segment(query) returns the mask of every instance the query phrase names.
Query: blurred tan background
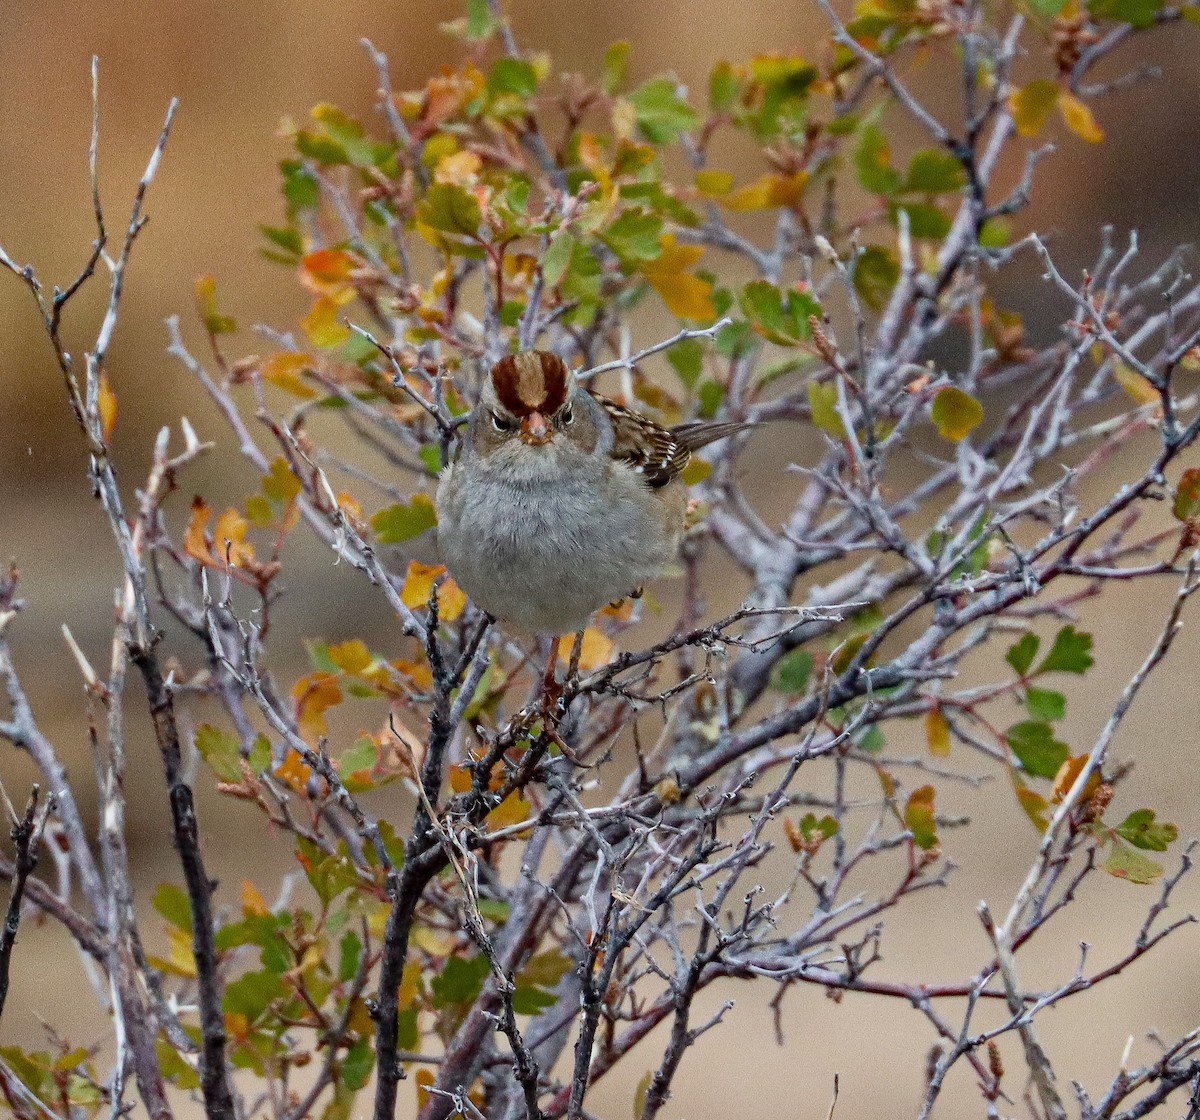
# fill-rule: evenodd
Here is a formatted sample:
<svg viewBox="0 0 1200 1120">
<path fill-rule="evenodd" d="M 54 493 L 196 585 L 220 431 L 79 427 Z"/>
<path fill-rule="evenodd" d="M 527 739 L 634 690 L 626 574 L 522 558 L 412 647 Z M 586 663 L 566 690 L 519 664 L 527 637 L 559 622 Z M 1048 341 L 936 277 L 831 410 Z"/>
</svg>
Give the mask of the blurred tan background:
<svg viewBox="0 0 1200 1120">
<path fill-rule="evenodd" d="M 281 116 L 302 117 L 321 100 L 369 120 L 376 78 L 358 43 L 365 34 L 390 55 L 396 88 L 415 86 L 459 50 L 436 26 L 460 14 L 457 4 L 313 0 L 243 2 L 0 0 L 0 241 L 18 262 L 33 262 L 44 280 L 66 283 L 85 258 L 92 235 L 86 168 L 89 59 L 100 55 L 102 106 L 101 176 L 111 229 L 118 230 L 172 94 L 183 101 L 172 141 L 148 205 L 152 220 L 138 247 L 110 365 L 122 408 L 117 440 L 127 488 L 143 471 L 155 429 L 187 412 L 200 434 L 233 449 L 217 416 L 165 354 L 164 317 L 177 312 L 189 323 L 195 275 L 214 273 L 224 310 L 243 321 L 289 326 L 305 308 L 292 278 L 257 255 L 257 225 L 279 220 L 276 162 L 288 152 L 275 135 Z M 105 659 L 116 573 L 108 534 L 86 488 L 81 447 L 26 291 L 7 274 L 0 277 L 0 556 L 19 560 L 28 607 L 13 639 L 35 707 L 91 800 L 77 680 L 65 657 L 58 627 L 66 620 L 93 658 Z M 813 990 L 794 991 L 785 1004 L 786 1047 L 775 1048 L 766 1002 L 775 992 L 764 984 L 712 994 L 737 998 L 737 1008 L 691 1053 L 664 1116 L 709 1120 L 746 1114 L 802 1120 L 825 1117 L 834 1072 L 842 1076 L 838 1120 L 914 1115 L 931 1034 L 914 1011 L 896 1002 L 849 997 L 837 1005 Z M 1058 229 L 1063 262 L 1075 269 L 1093 257 L 1100 223 L 1141 228 L 1148 260 L 1197 235 L 1200 195 L 1200 74 L 1195 65 L 1198 32 L 1153 36 L 1121 57 L 1130 67 L 1151 59 L 1164 65 L 1166 81 L 1120 93 L 1095 107 L 1110 141 L 1095 149 L 1068 135 L 1039 175 L 1035 198 L 1043 229 Z M 823 26 L 813 4 L 769 0 L 644 3 L 520 0 L 513 19 L 522 44 L 551 52 L 558 68 L 596 71 L 609 41 L 632 40 L 634 77 L 671 69 L 701 92 L 713 61 L 775 51 L 809 53 Z M 1003 789 L 950 790 L 940 808 L 980 815 L 992 823 L 949 841 L 961 870 L 951 885 L 889 919 L 880 976 L 937 980 L 963 977 L 987 952 L 973 910 L 981 896 L 1003 911 L 1035 848 L 1035 838 Z M 1114 1070 L 1128 1033 L 1158 1027 L 1168 1038 L 1200 1022 L 1200 941 L 1186 933 L 1120 980 L 1042 1017 L 1042 1034 L 1061 1071 L 1099 1089 L 1097 1078 Z M 1188 836 L 1200 833 L 1196 751 L 1195 634 L 1185 631 L 1173 663 L 1145 692 L 1116 746 L 1141 760 L 1123 795 L 1123 809 L 1154 805 Z M 38 1014 L 82 1044 L 104 1036 L 74 955 L 55 929 L 23 928 L 0 1044 L 39 1040 Z M 1076 751 L 1089 745 L 1123 683 L 1154 639 L 1172 590 L 1164 586 L 1115 601 L 1083 618 L 1097 633 L 1098 670 L 1069 689 L 1069 738 Z M 1028 982 L 1055 985 L 1071 974 L 1082 937 L 1094 943 L 1094 965 L 1123 953 L 1152 895 L 1106 877 L 1091 888 L 1025 967 Z M 279 617 L 288 619 L 276 650 L 309 635 L 386 634 L 386 620 L 347 619 L 336 589 L 356 587 L 345 570 L 330 574 L 327 556 L 302 546 Z M 291 861 L 283 837 L 264 845 L 258 816 L 207 795 L 201 797 L 202 826 L 214 870 L 230 887 L 249 875 L 266 894 Z M 134 744 L 130 813 L 135 853 L 147 884 L 178 875 L 166 837 L 158 761 L 145 738 Z M 635 1084 L 656 1056 L 649 1051 L 595 1090 L 589 1105 L 600 1117 L 629 1117 Z M 219 502 L 248 492 L 249 475 L 230 480 L 207 465 L 184 484 Z M 960 1070 L 938 1110 L 941 1116 L 981 1115 L 977 1092 Z M 16 801 L 33 775 L 26 762 L 7 747 L 0 751 L 0 776 Z M 93 298 L 76 304 L 71 335 L 81 349 L 94 335 L 100 304 Z M 1010 299 L 1048 330 L 1033 272 Z M 787 498 L 764 477 L 764 508 L 772 512 Z M 1006 1047 L 1010 1091 L 1019 1089 L 1018 1055 Z M 322 594 L 305 596 L 304 570 L 320 575 Z M 923 749 L 916 736 L 893 747 L 902 753 Z M 775 469 L 790 457 L 790 448 L 772 448 Z M 1181 896 L 1196 909 L 1200 891 L 1194 883 Z M 1140 462 L 1147 448 L 1134 447 L 1124 465 Z M 1133 1060 L 1148 1060 L 1151 1050 L 1139 1041 Z"/>
</svg>

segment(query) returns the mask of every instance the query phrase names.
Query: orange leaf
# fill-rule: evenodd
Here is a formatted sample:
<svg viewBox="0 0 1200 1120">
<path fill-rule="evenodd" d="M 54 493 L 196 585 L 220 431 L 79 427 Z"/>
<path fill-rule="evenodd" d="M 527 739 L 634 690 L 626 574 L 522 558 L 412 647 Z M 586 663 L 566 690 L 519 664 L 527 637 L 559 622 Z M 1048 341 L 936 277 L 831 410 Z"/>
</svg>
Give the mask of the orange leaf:
<svg viewBox="0 0 1200 1120">
<path fill-rule="evenodd" d="M 1051 797 L 1052 803 L 1061 803 L 1073 786 L 1089 760 L 1088 753 L 1078 756 L 1070 757 L 1064 761 L 1055 777 Z M 1087 802 L 1100 784 L 1101 776 L 1098 769 L 1090 775 L 1078 803 Z"/>
<path fill-rule="evenodd" d="M 276 776 L 282 779 L 289 785 L 298 792 L 303 791 L 312 774 L 311 770 L 303 761 L 298 751 L 290 748 L 283 762 L 275 772 Z"/>
<path fill-rule="evenodd" d="M 1091 144 L 1103 142 L 1104 134 L 1087 105 L 1070 93 L 1063 91 L 1059 98 L 1059 106 L 1067 126 L 1080 137 Z"/>
<path fill-rule="evenodd" d="M 434 1084 L 436 1079 L 434 1073 L 427 1067 L 419 1068 L 414 1077 L 417 1095 L 417 1112 L 423 1111 L 430 1097 L 430 1089 Z"/>
<path fill-rule="evenodd" d="M 112 389 L 107 375 L 102 373 L 99 378 L 97 407 L 104 439 L 107 443 L 118 420 L 118 406 L 116 396 Z"/>
<path fill-rule="evenodd" d="M 298 680 L 290 690 L 295 703 L 295 714 L 302 731 L 311 739 L 327 734 L 328 729 L 324 714 L 326 710 L 342 702 L 343 696 L 336 678 L 328 673 L 314 672 Z"/>
<path fill-rule="evenodd" d="M 195 496 L 192 505 L 191 519 L 184 537 L 184 548 L 186 553 L 203 564 L 210 565 L 214 562 L 206 538 L 207 523 L 212 511 L 200 496 Z"/>
</svg>

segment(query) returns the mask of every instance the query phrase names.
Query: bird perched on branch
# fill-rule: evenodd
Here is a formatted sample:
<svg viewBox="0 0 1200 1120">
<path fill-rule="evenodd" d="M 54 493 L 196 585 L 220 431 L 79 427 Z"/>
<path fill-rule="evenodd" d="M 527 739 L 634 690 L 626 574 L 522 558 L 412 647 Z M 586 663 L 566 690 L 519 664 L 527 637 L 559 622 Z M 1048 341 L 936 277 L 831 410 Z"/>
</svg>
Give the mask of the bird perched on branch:
<svg viewBox="0 0 1200 1120">
<path fill-rule="evenodd" d="M 471 414 L 461 454 L 442 474 L 437 494 L 439 552 L 454 578 L 478 606 L 515 631 L 560 635 L 584 629 L 592 612 L 637 590 L 675 559 L 684 528 L 687 499 L 681 475 L 693 451 L 749 427 L 745 423 L 697 422 L 666 428 L 583 387 L 559 356 L 541 350 L 509 355 L 494 365 Z"/>
</svg>

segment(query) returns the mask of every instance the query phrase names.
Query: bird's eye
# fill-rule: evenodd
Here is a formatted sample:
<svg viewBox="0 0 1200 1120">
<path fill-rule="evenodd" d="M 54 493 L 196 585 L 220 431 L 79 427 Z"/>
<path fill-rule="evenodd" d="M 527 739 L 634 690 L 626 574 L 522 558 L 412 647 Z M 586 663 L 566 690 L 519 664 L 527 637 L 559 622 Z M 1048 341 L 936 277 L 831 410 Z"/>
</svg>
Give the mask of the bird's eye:
<svg viewBox="0 0 1200 1120">
<path fill-rule="evenodd" d="M 515 423 L 511 421 L 507 418 L 496 412 L 491 412 L 491 419 L 494 429 L 499 432 L 509 432 L 515 429 Z"/>
<path fill-rule="evenodd" d="M 569 426 L 573 421 L 573 410 L 572 406 L 568 404 L 563 407 L 559 414 L 559 419 L 562 426 Z"/>
</svg>

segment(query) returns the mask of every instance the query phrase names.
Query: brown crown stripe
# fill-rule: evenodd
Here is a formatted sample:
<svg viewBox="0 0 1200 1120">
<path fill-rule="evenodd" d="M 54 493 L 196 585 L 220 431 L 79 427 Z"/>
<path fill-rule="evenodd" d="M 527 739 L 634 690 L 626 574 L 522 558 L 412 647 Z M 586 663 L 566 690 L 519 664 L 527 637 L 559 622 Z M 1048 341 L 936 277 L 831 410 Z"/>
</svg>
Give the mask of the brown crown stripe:
<svg viewBox="0 0 1200 1120">
<path fill-rule="evenodd" d="M 559 356 L 543 351 L 529 351 L 505 357 L 495 364 L 490 374 L 499 402 L 515 416 L 524 417 L 536 411 L 544 415 L 553 415 L 564 405 L 567 393 L 567 367 Z"/>
</svg>

